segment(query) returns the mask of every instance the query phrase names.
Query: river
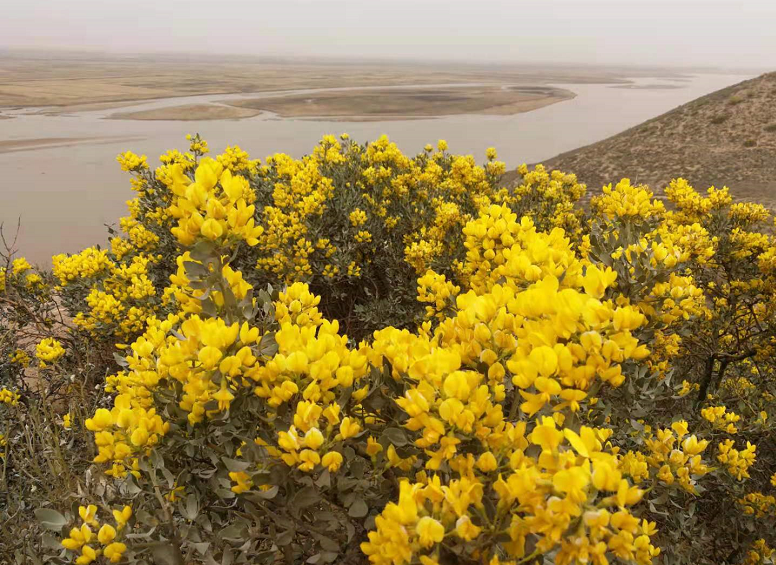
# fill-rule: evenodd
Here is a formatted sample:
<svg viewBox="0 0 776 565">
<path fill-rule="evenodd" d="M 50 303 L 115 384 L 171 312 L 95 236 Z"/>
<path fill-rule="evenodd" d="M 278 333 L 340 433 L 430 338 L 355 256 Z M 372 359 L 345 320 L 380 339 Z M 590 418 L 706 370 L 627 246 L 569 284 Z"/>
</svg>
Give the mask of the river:
<svg viewBox="0 0 776 565">
<path fill-rule="evenodd" d="M 104 119 L 114 113 L 221 100 L 296 94 L 309 91 L 277 93 L 199 96 L 148 101 L 117 109 L 81 111 L 60 115 L 47 115 L 45 107 L 3 111 L 14 118 L 0 121 L 0 222 L 5 222 L 6 234 L 14 229 L 19 216 L 23 225 L 19 240 L 21 249 L 30 260 L 45 265 L 56 252 L 75 252 L 86 246 L 107 241 L 105 225 L 113 223 L 126 212 L 125 201 L 132 197 L 127 174 L 119 170 L 114 156 L 128 149 L 148 155 L 150 164 L 155 167 L 158 155 L 172 148 L 186 149 L 185 133 L 201 133 L 215 154 L 230 144 L 238 144 L 256 158 L 280 151 L 298 157 L 310 151 L 323 134 L 348 132 L 356 141 L 369 141 L 385 133 L 407 153 L 417 153 L 427 143 L 446 138 L 453 153 L 472 154 L 482 161 L 487 147 L 496 146 L 500 159 L 512 167 L 524 162 L 536 162 L 607 137 L 703 95 L 752 77 L 726 74 L 700 74 L 682 78 L 637 78 L 629 88 L 608 84 L 553 84 L 577 93 L 575 98 L 526 113 L 507 116 L 459 115 L 425 119 L 353 122 L 282 118 L 269 113 L 239 120 L 190 121 L 149 121 Z M 55 138 L 50 146 L 18 145 L 19 141 Z M 3 142 L 17 142 L 13 149 L 2 152 Z"/>
</svg>

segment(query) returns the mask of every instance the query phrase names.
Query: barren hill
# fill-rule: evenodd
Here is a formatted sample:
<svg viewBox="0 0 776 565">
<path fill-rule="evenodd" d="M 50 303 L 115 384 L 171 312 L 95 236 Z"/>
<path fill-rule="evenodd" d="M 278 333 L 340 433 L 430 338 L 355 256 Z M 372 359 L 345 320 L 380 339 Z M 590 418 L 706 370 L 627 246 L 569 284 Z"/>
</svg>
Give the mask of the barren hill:
<svg viewBox="0 0 776 565">
<path fill-rule="evenodd" d="M 636 182 L 648 184 L 658 193 L 673 178 L 686 177 L 696 189 L 704 190 L 710 186 L 729 186 L 737 196 L 758 199 L 767 204 L 776 204 L 776 73 L 769 73 L 707 95 L 607 139 L 560 155 L 546 162 L 547 166 L 574 173 L 589 186 L 589 193 L 595 193 L 605 184 L 627 177 Z"/>
</svg>

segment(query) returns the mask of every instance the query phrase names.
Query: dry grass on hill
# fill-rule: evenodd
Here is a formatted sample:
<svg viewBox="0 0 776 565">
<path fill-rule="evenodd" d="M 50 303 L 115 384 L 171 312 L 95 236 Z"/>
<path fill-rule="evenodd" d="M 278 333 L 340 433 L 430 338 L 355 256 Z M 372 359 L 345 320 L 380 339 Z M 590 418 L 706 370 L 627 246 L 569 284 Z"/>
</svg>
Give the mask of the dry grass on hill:
<svg viewBox="0 0 776 565">
<path fill-rule="evenodd" d="M 769 73 L 704 96 L 605 140 L 558 156 L 545 162 L 547 166 L 574 173 L 587 184 L 591 192 L 597 192 L 605 184 L 627 176 L 634 182 L 648 184 L 659 192 L 672 178 L 685 177 L 700 191 L 712 186 L 729 186 L 735 195 L 760 201 L 773 206 L 776 202 L 776 73 Z"/>
</svg>

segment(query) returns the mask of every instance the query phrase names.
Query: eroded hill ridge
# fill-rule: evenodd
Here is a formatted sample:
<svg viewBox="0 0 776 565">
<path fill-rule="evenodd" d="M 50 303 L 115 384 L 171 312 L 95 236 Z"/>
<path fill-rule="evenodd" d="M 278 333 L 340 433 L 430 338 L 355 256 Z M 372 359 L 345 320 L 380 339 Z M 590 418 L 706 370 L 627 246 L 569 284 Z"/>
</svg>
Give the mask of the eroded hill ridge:
<svg viewBox="0 0 776 565">
<path fill-rule="evenodd" d="M 698 189 L 727 185 L 740 197 L 755 198 L 772 206 L 776 203 L 776 71 L 723 89 L 695 100 L 607 139 L 560 155 L 545 162 L 548 166 L 577 174 L 593 193 L 614 179 L 629 177 L 632 182 L 648 184 L 659 194 L 672 178 L 685 177 Z"/>
</svg>

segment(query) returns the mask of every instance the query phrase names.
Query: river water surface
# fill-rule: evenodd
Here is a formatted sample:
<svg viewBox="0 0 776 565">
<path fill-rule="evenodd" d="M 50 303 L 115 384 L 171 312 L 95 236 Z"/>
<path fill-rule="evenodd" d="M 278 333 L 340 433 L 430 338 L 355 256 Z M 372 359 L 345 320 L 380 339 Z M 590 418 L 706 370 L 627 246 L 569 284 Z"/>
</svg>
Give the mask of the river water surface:
<svg viewBox="0 0 776 565">
<path fill-rule="evenodd" d="M 742 75 L 704 74 L 677 79 L 645 78 L 634 79 L 632 88 L 603 84 L 557 84 L 576 93 L 575 98 L 522 114 L 507 116 L 461 115 L 424 119 L 353 122 L 282 118 L 268 113 L 240 120 L 188 121 L 145 121 L 106 119 L 110 114 L 232 99 L 289 95 L 315 91 L 230 95 L 211 95 L 148 101 L 120 109 L 80 111 L 59 115 L 45 115 L 45 109 L 3 110 L 14 118 L 0 121 L 0 222 L 13 229 L 21 216 L 22 230 L 19 238 L 21 250 L 30 260 L 46 265 L 54 252 L 75 252 L 86 246 L 107 241 L 104 224 L 112 224 L 127 211 L 124 202 L 132 196 L 128 175 L 119 169 L 114 156 L 128 149 L 148 155 L 151 166 L 156 166 L 158 155 L 172 148 L 186 149 L 185 133 L 199 133 L 207 140 L 213 153 L 221 152 L 227 144 L 238 144 L 255 158 L 282 151 L 296 157 L 309 153 L 323 134 L 347 132 L 360 143 L 387 134 L 406 153 L 415 154 L 427 143 L 446 138 L 453 153 L 472 154 L 483 161 L 486 148 L 494 145 L 509 167 L 548 159 L 559 153 L 598 141 L 703 95 L 751 77 Z M 48 146 L 34 145 L 44 138 Z"/>
</svg>

